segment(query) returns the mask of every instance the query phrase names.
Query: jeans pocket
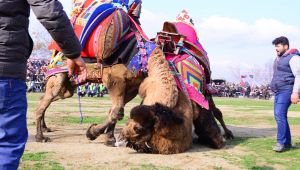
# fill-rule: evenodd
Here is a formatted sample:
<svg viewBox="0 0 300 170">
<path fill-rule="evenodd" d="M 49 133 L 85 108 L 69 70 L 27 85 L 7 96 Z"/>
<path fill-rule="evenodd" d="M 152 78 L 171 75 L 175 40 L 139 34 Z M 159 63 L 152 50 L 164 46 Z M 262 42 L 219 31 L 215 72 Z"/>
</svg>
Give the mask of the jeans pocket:
<svg viewBox="0 0 300 170">
<path fill-rule="evenodd" d="M 276 103 L 281 104 L 290 104 L 291 102 L 291 93 L 289 92 L 282 92 L 278 94 L 277 97 Z"/>
<path fill-rule="evenodd" d="M 0 113 L 4 110 L 7 104 L 8 96 L 9 85 L 8 81 L 2 80 L 0 80 Z"/>
</svg>

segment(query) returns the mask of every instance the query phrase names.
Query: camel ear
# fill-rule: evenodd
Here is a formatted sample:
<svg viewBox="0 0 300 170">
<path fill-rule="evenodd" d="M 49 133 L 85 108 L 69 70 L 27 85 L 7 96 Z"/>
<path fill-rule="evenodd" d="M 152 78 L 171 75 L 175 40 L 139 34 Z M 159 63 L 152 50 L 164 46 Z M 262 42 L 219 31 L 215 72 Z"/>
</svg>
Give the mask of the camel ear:
<svg viewBox="0 0 300 170">
<path fill-rule="evenodd" d="M 150 121 L 151 120 L 153 120 L 154 116 L 153 112 L 151 108 L 151 106 L 141 105 L 135 107 L 131 110 L 130 114 L 130 118 L 137 122 L 141 124 L 144 124 Z"/>
<path fill-rule="evenodd" d="M 159 121 L 161 126 L 168 126 L 176 124 L 181 124 L 185 121 L 182 118 L 177 115 L 175 115 L 177 114 L 170 109 L 170 108 L 158 103 L 157 102 L 154 106 L 155 112 L 155 116 L 158 121 Z"/>
</svg>

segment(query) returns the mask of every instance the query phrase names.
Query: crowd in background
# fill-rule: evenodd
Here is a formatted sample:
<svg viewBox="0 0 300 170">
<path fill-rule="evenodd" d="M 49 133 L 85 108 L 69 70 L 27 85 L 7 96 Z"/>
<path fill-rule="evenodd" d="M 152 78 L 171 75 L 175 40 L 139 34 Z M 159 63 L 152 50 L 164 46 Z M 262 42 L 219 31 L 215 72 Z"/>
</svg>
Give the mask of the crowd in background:
<svg viewBox="0 0 300 170">
<path fill-rule="evenodd" d="M 45 75 L 42 68 L 47 66 L 49 62 L 48 60 L 29 59 L 27 65 L 27 75 L 26 82 L 28 89 L 27 87 L 27 92 L 43 92 L 46 84 Z M 86 96 L 89 97 L 95 97 L 93 96 L 99 97 L 103 97 L 106 93 L 107 95 L 107 90 L 104 86 L 103 84 L 87 83 L 83 85 L 82 85 L 77 88 L 77 94 L 81 96 L 82 97 Z"/>
<path fill-rule="evenodd" d="M 213 82 L 211 87 L 215 90 L 214 96 L 223 97 L 242 97 L 253 98 L 266 99 L 270 99 L 273 94 L 270 89 L 269 85 L 252 86 L 247 83 L 242 85 L 239 83 L 227 83 L 225 81 L 221 82 Z M 45 82 L 46 84 L 44 72 L 42 71 L 42 67 L 46 67 L 49 61 L 43 60 L 29 59 L 27 65 L 27 80 L 26 80 L 28 88 L 27 91 L 30 92 L 44 92 Z M 87 84 L 82 85 L 77 88 L 77 94 L 82 97 L 101 97 L 107 93 L 107 89 L 101 84 L 89 83 L 85 83 Z"/>
<path fill-rule="evenodd" d="M 212 83 L 212 86 L 214 90 L 215 88 L 215 92 L 214 96 L 223 97 L 236 97 L 234 98 L 243 97 L 251 98 L 266 99 L 270 99 L 273 95 L 269 85 L 251 85 L 247 83 L 242 85 L 239 83 L 227 83 L 223 82 L 221 83 Z"/>
<path fill-rule="evenodd" d="M 77 95 L 83 97 L 85 96 L 90 97 L 102 97 L 106 94 L 108 93 L 107 89 L 103 84 L 91 83 L 87 83 L 83 85 L 82 85 L 77 88 Z"/>
<path fill-rule="evenodd" d="M 46 82 L 45 81 L 45 76 L 41 68 L 47 66 L 49 61 L 45 60 L 29 59 L 27 63 L 27 76 L 26 81 L 28 89 L 26 90 L 29 92 L 42 92 L 44 88 Z"/>
</svg>

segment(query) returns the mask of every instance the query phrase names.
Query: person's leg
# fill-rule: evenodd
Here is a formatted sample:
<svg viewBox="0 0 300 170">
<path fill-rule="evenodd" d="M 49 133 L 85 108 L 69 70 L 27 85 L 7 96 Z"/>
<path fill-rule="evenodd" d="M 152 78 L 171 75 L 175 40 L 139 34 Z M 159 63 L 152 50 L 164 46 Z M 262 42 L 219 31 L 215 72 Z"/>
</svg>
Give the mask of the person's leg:
<svg viewBox="0 0 300 170">
<path fill-rule="evenodd" d="M 274 113 L 277 124 L 277 143 L 283 145 L 287 146 L 291 145 L 291 136 L 288 122 L 287 115 L 288 109 L 291 103 L 290 100 L 290 96 L 291 94 L 287 92 L 288 93 L 280 93 L 276 94 L 275 98 L 274 107 Z"/>
<path fill-rule="evenodd" d="M 19 161 L 24 151 L 25 146 L 28 136 L 26 121 L 27 104 L 26 93 L 26 87 L 25 82 L 15 79 L 10 79 L 0 78 L 0 170 L 13 170 L 18 168 Z"/>
</svg>

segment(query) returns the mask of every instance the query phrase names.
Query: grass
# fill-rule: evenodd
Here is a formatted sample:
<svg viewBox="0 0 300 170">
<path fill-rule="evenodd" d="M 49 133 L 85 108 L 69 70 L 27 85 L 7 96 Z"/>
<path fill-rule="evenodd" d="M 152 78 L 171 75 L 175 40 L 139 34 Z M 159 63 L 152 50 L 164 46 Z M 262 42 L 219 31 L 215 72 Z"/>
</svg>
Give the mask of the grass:
<svg viewBox="0 0 300 170">
<path fill-rule="evenodd" d="M 299 148 L 293 148 L 290 150 L 286 152 L 280 153 L 276 153 L 272 151 L 272 147 L 275 143 L 276 142 L 274 138 L 236 138 L 230 142 L 230 145 L 244 147 L 249 153 L 246 152 L 246 154 L 240 158 L 239 164 L 243 166 L 243 168 L 250 169 L 273 169 L 277 167 L 281 167 L 284 169 L 288 169 L 292 170 L 296 169 L 300 170 L 300 153 Z M 300 139 L 296 139 L 295 142 L 300 142 Z"/>
<path fill-rule="evenodd" d="M 275 118 L 270 116 L 248 116 L 240 117 L 226 116 L 228 117 L 224 117 L 226 124 L 233 125 L 239 125 L 237 126 L 244 125 L 274 125 L 275 127 L 276 123 Z M 290 125 L 300 125 L 300 118 L 296 117 L 289 117 L 288 120 Z"/>
<path fill-rule="evenodd" d="M 216 105 L 221 106 L 228 106 L 233 108 L 234 109 L 246 109 L 247 111 L 262 110 L 273 110 L 274 105 L 273 100 L 261 100 L 247 99 L 241 98 L 243 99 L 237 98 L 214 98 Z M 300 112 L 300 106 L 298 105 L 292 105 L 289 110 L 290 111 L 295 111 Z"/>
<path fill-rule="evenodd" d="M 55 161 L 51 160 L 52 159 L 48 157 L 49 155 L 49 153 L 45 152 L 34 152 L 36 153 L 25 152 L 20 162 L 20 166 L 19 169 L 22 170 L 63 170 L 64 168 L 61 164 Z"/>
<path fill-rule="evenodd" d="M 230 153 L 231 149 L 218 151 L 217 156 L 225 159 L 232 164 L 244 169 L 258 170 L 281 169 L 300 170 L 300 138 L 293 137 L 294 143 L 298 143 L 298 148 L 294 148 L 287 152 L 281 153 L 275 153 L 271 150 L 276 141 L 275 137 L 267 137 L 255 138 L 255 131 L 252 137 L 239 137 L 237 134 L 235 139 L 229 142 L 229 148 L 237 146 L 243 149 L 242 154 L 238 153 Z M 247 128 L 263 125 L 270 129 L 276 129 L 276 125 L 273 114 L 273 100 L 230 99 L 228 98 L 214 98 L 217 106 L 223 110 L 225 122 L 229 125 Z M 78 105 L 78 99 L 76 95 L 71 98 L 55 102 L 48 108 L 46 115 L 46 121 L 50 127 L 54 124 L 58 125 L 62 124 L 80 124 L 80 119 Z M 111 104 L 110 97 L 106 96 L 103 98 L 81 98 L 82 107 L 84 115 L 84 124 L 103 123 L 107 117 L 107 113 L 110 108 Z M 54 159 L 55 153 L 39 152 L 25 152 L 22 158 L 20 169 L 30 170 L 31 169 L 35 170 L 40 169 L 63 169 L 65 168 Z M 41 94 L 28 94 L 29 127 L 32 128 L 35 120 L 32 114 L 37 104 Z M 155 165 L 137 161 L 136 165 L 128 164 L 129 168 L 135 170 L 169 170 L 173 168 Z M 299 117 L 289 117 L 289 122 L 291 127 L 300 125 L 300 105 L 294 105 L 290 107 L 290 111 L 299 113 Z M 125 118 L 117 124 L 122 126 L 127 122 L 129 110 L 134 106 L 140 104 L 140 100 L 138 97 L 125 106 Z M 109 161 L 107 165 L 103 165 L 104 169 L 111 166 Z M 217 166 L 213 169 L 223 169 L 223 166 Z M 97 169 L 92 164 L 88 169 Z M 68 167 L 72 167 L 72 162 L 68 162 Z"/>
<path fill-rule="evenodd" d="M 99 124 L 100 122 L 100 124 L 104 123 L 107 118 L 106 116 L 90 117 L 89 115 L 88 117 L 84 117 L 83 119 L 83 123 L 86 124 L 95 124 L 93 123 Z M 60 117 L 60 121 L 72 124 L 80 124 L 80 117 L 69 116 L 65 116 L 61 118 Z M 127 123 L 128 117 L 129 116 L 126 116 L 122 119 L 124 120 L 118 121 L 118 125 L 125 125 L 126 121 Z"/>
<path fill-rule="evenodd" d="M 35 153 L 24 153 L 22 159 L 22 161 L 40 161 L 44 159 L 45 159 L 47 152 L 39 152 Z"/>
<path fill-rule="evenodd" d="M 100 98 L 94 97 L 93 98 L 89 97 L 81 97 L 80 100 L 82 111 L 84 113 L 102 115 L 100 114 L 104 114 L 106 115 L 109 110 L 111 106 L 111 100 L 109 96 L 105 95 L 105 96 Z M 67 99 L 61 100 L 51 103 L 51 104 L 47 110 L 46 115 L 50 113 L 60 113 L 64 114 L 69 113 L 75 113 L 73 112 L 79 113 L 79 103 L 77 95 L 75 95 L 72 97 Z M 28 104 L 28 113 L 33 113 L 35 110 L 37 105 L 38 105 L 40 98 L 43 95 L 40 93 L 29 93 L 27 94 Z M 131 102 L 126 105 L 125 110 L 128 110 L 133 106 L 129 107 L 131 104 L 138 105 L 141 101 L 141 99 L 137 96 L 138 97 L 134 98 Z"/>
</svg>

